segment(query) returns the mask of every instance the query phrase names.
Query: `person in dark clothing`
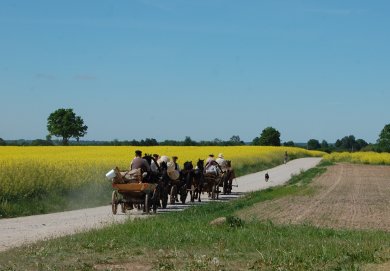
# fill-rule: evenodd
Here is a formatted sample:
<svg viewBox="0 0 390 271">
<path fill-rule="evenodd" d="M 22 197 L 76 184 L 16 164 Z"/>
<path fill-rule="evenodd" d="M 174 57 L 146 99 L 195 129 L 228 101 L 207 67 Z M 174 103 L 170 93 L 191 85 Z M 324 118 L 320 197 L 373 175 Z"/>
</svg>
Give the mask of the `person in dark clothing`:
<svg viewBox="0 0 390 271">
<path fill-rule="evenodd" d="M 181 170 L 179 164 L 177 163 L 178 157 L 177 156 L 173 156 L 172 159 L 172 160 L 175 165 L 175 170 L 180 171 Z"/>
</svg>

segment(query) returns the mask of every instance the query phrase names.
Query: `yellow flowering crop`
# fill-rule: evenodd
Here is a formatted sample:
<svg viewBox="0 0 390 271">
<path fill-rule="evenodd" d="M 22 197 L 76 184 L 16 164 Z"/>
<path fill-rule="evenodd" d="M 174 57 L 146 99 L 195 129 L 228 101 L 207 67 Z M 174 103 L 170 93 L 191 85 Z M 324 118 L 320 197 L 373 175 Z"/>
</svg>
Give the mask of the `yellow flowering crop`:
<svg viewBox="0 0 390 271">
<path fill-rule="evenodd" d="M 283 162 L 284 152 L 287 151 L 290 157 L 321 156 L 325 153 L 309 151 L 300 148 L 286 147 L 231 146 L 227 147 L 183 147 L 161 146 L 154 147 L 104 146 L 36 147 L 18 147 L 6 146 L 0 148 L 0 200 L 15 198 L 30 198 L 46 192 L 62 193 L 74 190 L 86 184 L 96 182 L 104 182 L 105 173 L 116 166 L 122 169 L 127 169 L 136 149 L 142 150 L 144 154 L 155 154 L 173 156 L 178 156 L 180 166 L 186 161 L 192 161 L 195 166 L 198 159 L 206 159 L 211 152 L 216 156 L 220 153 L 224 153 L 225 159 L 232 160 L 232 165 L 236 167 L 244 164 L 267 163 L 278 159 Z"/>
<path fill-rule="evenodd" d="M 346 152 L 338 153 L 334 153 L 328 154 L 324 156 L 324 160 L 329 160 L 335 162 L 345 162 L 358 163 L 367 164 L 386 165 L 390 165 L 390 153 L 365 152 L 356 152 L 352 153 Z"/>
</svg>

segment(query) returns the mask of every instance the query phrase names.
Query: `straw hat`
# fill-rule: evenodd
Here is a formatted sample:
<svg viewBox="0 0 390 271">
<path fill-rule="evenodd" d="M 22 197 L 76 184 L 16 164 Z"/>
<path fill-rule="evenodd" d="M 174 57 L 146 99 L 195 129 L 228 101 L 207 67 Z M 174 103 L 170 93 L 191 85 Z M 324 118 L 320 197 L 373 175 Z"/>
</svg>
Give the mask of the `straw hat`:
<svg viewBox="0 0 390 271">
<path fill-rule="evenodd" d="M 224 158 L 223 153 L 219 153 L 218 156 L 220 158 Z"/>
</svg>

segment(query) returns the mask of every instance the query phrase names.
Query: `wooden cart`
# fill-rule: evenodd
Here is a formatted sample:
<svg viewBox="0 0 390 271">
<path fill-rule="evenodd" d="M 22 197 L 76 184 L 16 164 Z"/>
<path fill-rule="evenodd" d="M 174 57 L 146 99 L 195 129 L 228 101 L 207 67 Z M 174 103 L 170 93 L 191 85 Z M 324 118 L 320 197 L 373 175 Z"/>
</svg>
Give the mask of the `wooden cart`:
<svg viewBox="0 0 390 271">
<path fill-rule="evenodd" d="M 203 191 L 209 193 L 209 197 L 214 200 L 219 198 L 219 187 L 222 183 L 223 177 L 223 173 L 218 174 L 210 173 L 204 173 L 204 178 Z"/>
<path fill-rule="evenodd" d="M 152 183 L 127 183 L 121 184 L 117 183 L 113 183 L 112 186 L 115 190 L 112 192 L 112 210 L 113 214 L 116 214 L 118 205 L 121 205 L 121 210 L 123 214 L 128 210 L 134 208 L 135 205 L 143 206 L 144 213 L 149 213 L 151 208 L 155 214 L 157 209 L 157 204 L 155 204 L 154 195 L 155 190 L 157 185 Z"/>
<path fill-rule="evenodd" d="M 157 189 L 157 184 L 153 183 L 146 183 L 142 182 L 142 178 L 135 180 L 134 179 L 130 180 L 126 179 L 125 177 L 128 171 L 120 171 L 117 167 L 114 170 L 115 175 L 112 179 L 112 186 L 114 190 L 112 193 L 112 213 L 115 214 L 117 213 L 118 205 L 120 205 L 122 213 L 125 213 L 127 210 L 132 209 L 137 205 L 139 209 L 143 208 L 144 212 L 148 214 L 151 209 L 156 213 L 157 207 L 157 198 L 156 193 Z"/>
</svg>

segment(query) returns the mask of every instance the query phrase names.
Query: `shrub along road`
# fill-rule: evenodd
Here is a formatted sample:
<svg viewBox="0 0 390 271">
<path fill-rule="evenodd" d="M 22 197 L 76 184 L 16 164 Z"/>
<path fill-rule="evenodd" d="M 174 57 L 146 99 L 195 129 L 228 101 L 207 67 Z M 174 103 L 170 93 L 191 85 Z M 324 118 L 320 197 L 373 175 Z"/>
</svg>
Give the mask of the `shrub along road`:
<svg viewBox="0 0 390 271">
<path fill-rule="evenodd" d="M 112 215 L 110 206 L 103 206 L 101 207 L 93 208 L 57 213 L 0 220 L 0 251 L 30 243 L 40 240 L 61 236 L 68 235 L 95 228 L 100 228 L 110 224 L 123 222 L 128 219 L 141 218 L 145 218 L 149 216 L 134 211 L 124 214 Z M 306 170 L 315 166 L 321 161 L 321 158 L 302 158 L 290 161 L 286 164 L 278 166 L 269 170 L 247 175 L 237 178 L 234 184 L 238 184 L 238 187 L 234 187 L 232 194 L 227 196 L 220 195 L 220 199 L 225 200 L 235 198 L 246 192 L 265 189 L 269 187 L 281 185 L 285 183 L 290 179 L 292 174 L 299 174 L 302 170 Z M 199 203 L 192 203 L 183 205 L 168 205 L 167 211 L 181 210 Z M 264 176 L 267 171 L 270 176 L 269 182 L 265 182 Z M 202 201 L 206 202 L 208 197 L 204 193 Z M 159 210 L 158 213 L 166 212 L 167 210 Z"/>
</svg>

